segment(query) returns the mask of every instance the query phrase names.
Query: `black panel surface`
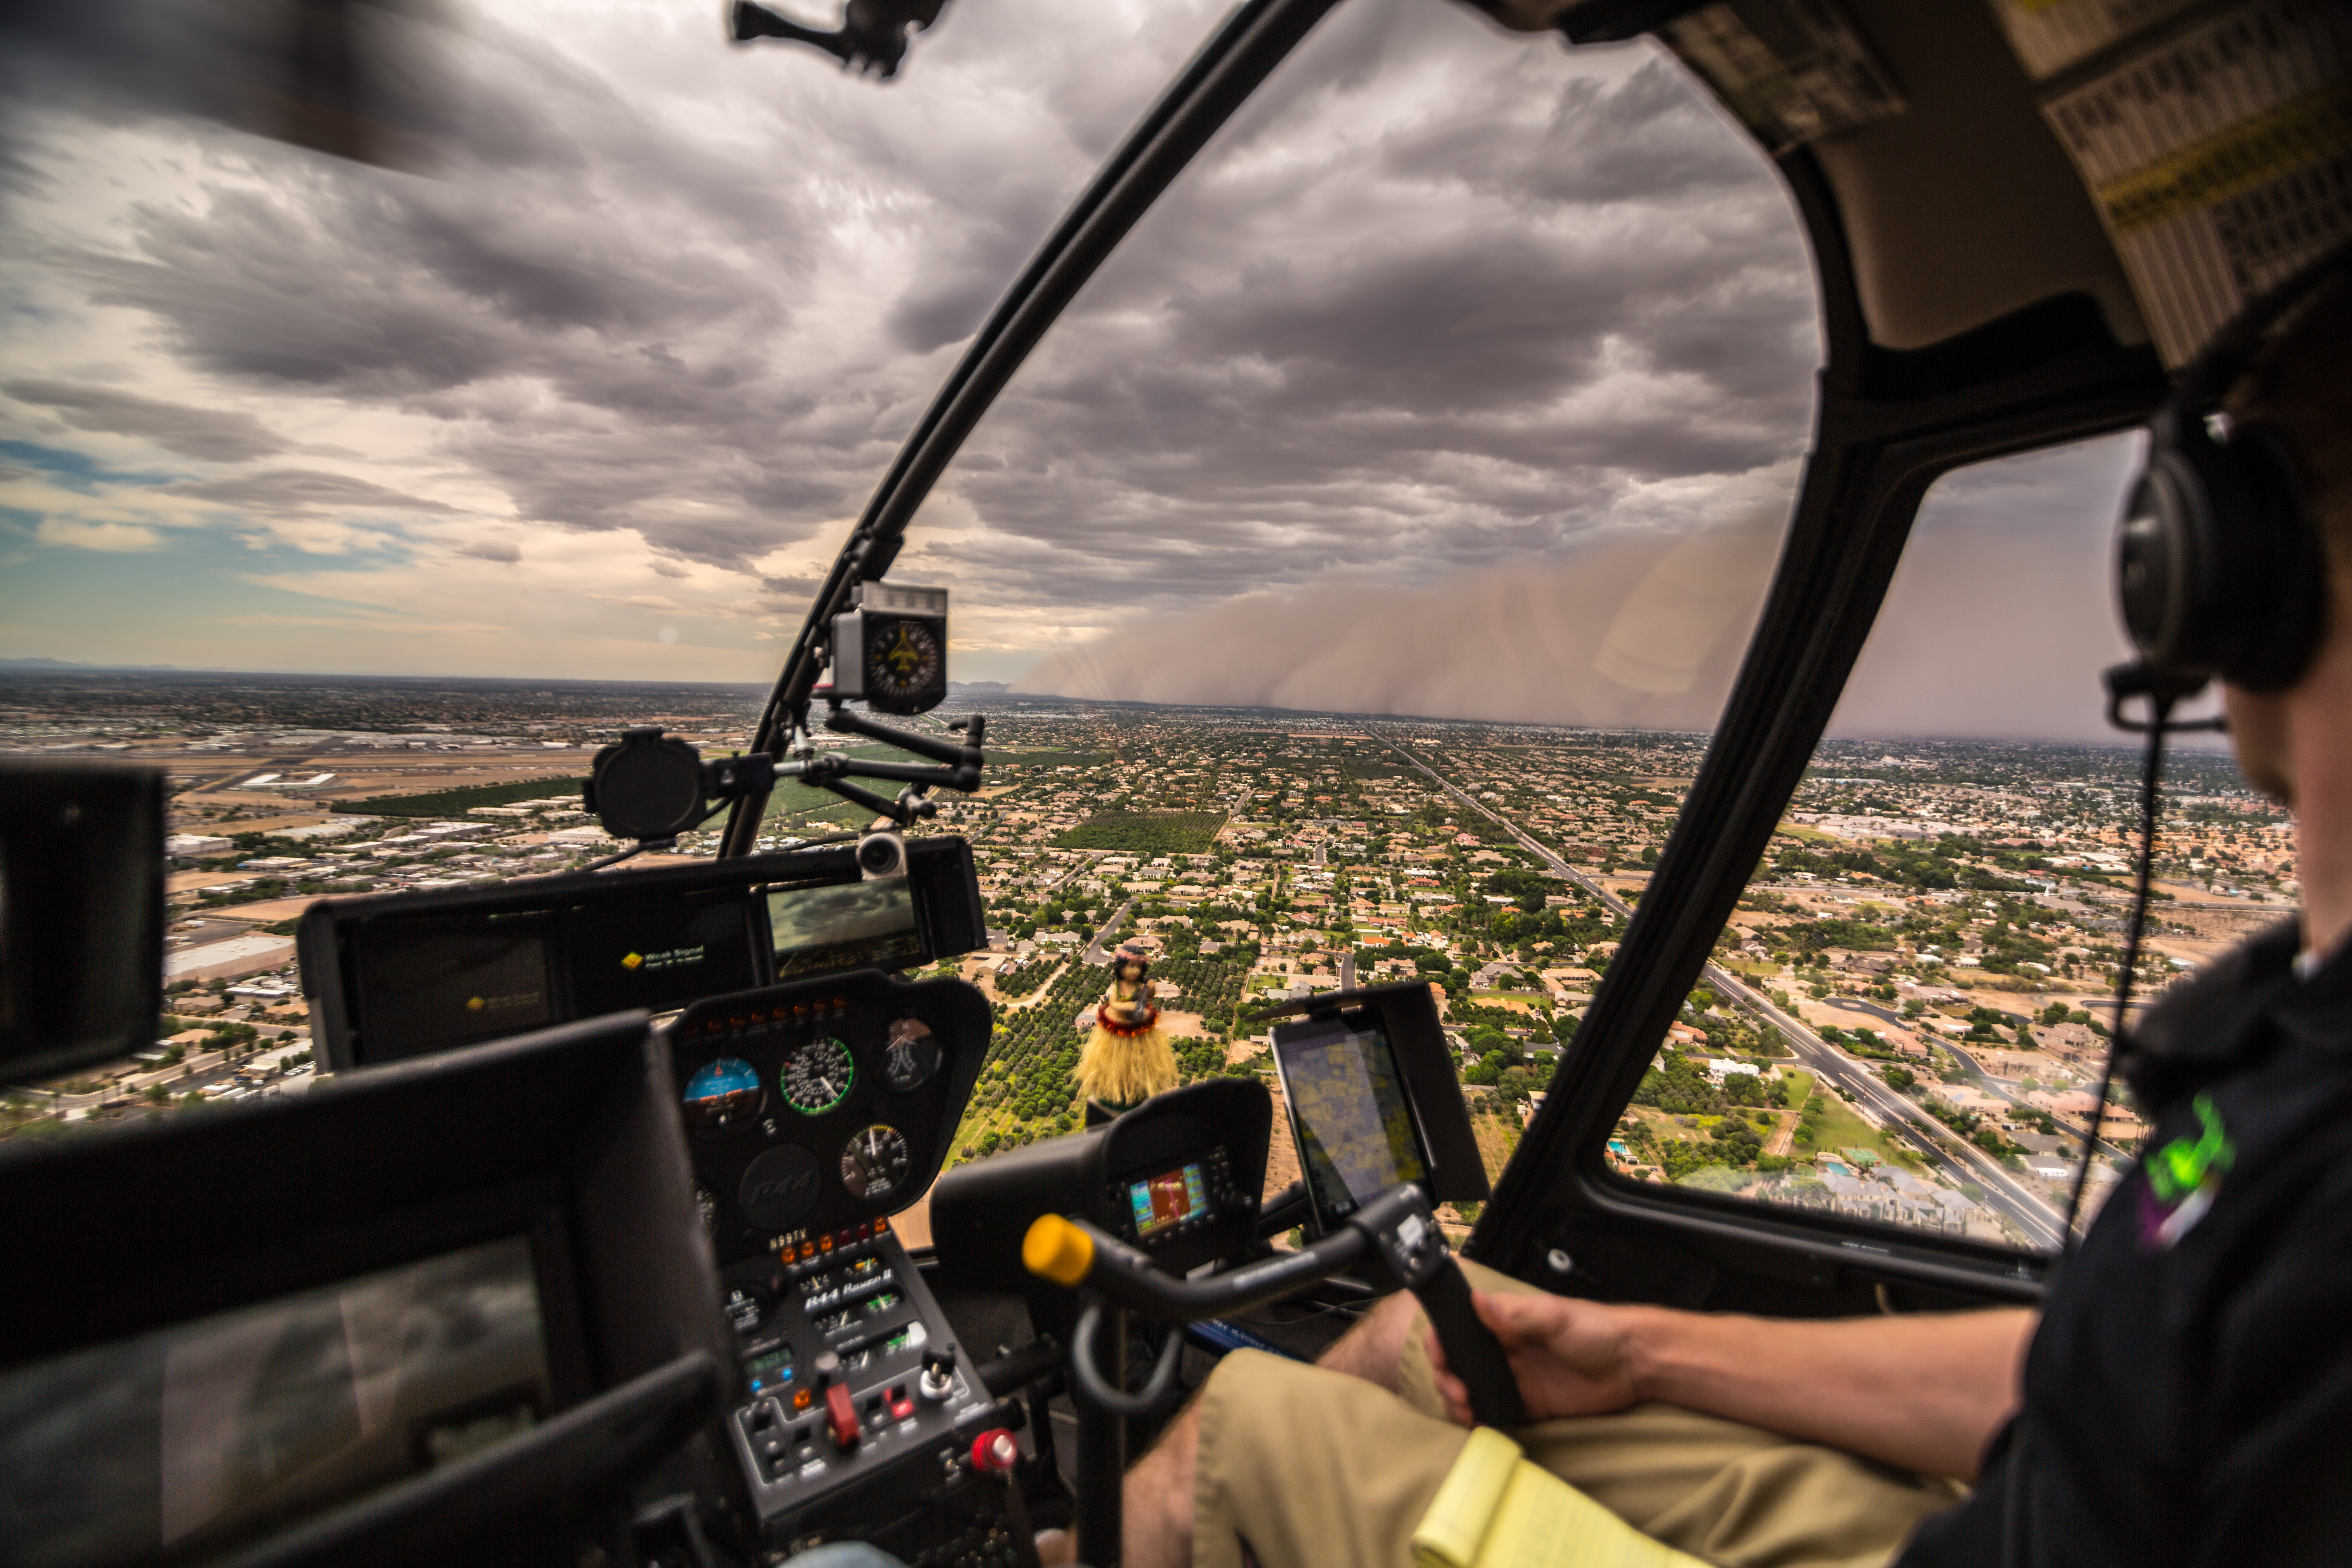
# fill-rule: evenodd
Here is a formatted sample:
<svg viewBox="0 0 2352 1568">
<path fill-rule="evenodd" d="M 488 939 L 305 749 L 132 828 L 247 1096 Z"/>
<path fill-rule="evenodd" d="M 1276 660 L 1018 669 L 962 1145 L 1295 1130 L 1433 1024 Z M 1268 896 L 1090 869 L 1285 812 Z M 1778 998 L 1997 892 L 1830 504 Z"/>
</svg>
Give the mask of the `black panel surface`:
<svg viewBox="0 0 2352 1568">
<path fill-rule="evenodd" d="M 696 865 L 517 879 L 479 888 L 319 900 L 304 912 L 298 934 L 303 984 L 322 1062 L 334 1071 L 377 1065 L 636 1006 L 659 1014 L 776 980 L 768 894 L 780 890 L 866 888 L 851 849 L 823 848 Z M 964 839 L 944 837 L 909 841 L 907 877 L 888 889 L 912 900 L 912 930 L 884 944 L 851 940 L 802 949 L 794 962 L 823 973 L 908 967 L 960 952 L 983 941 L 971 850 Z"/>
</svg>

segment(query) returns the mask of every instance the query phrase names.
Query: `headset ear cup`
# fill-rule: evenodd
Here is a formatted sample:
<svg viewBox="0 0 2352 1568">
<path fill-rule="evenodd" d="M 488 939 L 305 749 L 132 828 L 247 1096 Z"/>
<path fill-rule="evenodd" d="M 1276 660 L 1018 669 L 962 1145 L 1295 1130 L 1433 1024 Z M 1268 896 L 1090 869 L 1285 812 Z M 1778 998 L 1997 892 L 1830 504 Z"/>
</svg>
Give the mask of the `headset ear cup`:
<svg viewBox="0 0 2352 1568">
<path fill-rule="evenodd" d="M 2326 626 L 2329 577 L 2320 539 L 2304 501 L 2292 453 L 2277 432 L 2257 424 L 2241 426 L 2225 445 L 2213 439 L 2200 422 L 2165 416 L 2153 424 L 2148 461 L 2132 491 L 2116 535 L 2116 586 L 2119 615 L 2141 660 L 2193 686 L 2214 675 L 2248 691 L 2275 691 L 2294 685 L 2308 667 Z"/>
<path fill-rule="evenodd" d="M 2140 658 L 2148 665 L 2200 681 L 2214 671 L 2221 654 L 2213 631 L 2221 617 L 2215 599 L 2214 531 L 2203 475 L 2179 453 L 2159 422 L 2145 468 L 2131 490 L 2116 536 L 2116 588 L 2119 616 Z"/>
<path fill-rule="evenodd" d="M 2309 668 L 2331 618 L 2332 576 L 2326 550 L 2292 446 L 2280 432 L 2258 421 L 2245 422 L 2218 440 L 2210 415 L 2263 352 L 2266 333 L 2317 291 L 2345 287 L 2352 275 L 2352 243 L 2340 243 L 2245 305 L 2175 377 L 2172 396 L 2150 422 L 2147 461 L 2131 493 L 2118 529 L 2116 583 L 2119 612 L 2142 663 L 2188 692 L 2215 676 L 2249 691 L 2280 691 L 2299 682 Z"/>
</svg>

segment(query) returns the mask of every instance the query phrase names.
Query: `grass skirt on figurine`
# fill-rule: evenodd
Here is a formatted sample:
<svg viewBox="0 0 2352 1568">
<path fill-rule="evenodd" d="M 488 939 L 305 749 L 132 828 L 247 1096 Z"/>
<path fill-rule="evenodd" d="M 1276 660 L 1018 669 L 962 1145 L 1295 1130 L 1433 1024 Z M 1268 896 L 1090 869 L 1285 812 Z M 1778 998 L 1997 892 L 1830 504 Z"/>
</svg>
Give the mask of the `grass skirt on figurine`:
<svg viewBox="0 0 2352 1568">
<path fill-rule="evenodd" d="M 1179 1068 L 1171 1041 L 1157 1026 L 1157 1009 L 1152 1009 L 1140 1027 L 1121 1028 L 1113 1025 L 1103 1009 L 1097 1009 L 1097 1020 L 1083 1047 L 1075 1076 L 1082 1096 L 1118 1109 L 1129 1109 L 1154 1095 L 1178 1086 Z"/>
</svg>

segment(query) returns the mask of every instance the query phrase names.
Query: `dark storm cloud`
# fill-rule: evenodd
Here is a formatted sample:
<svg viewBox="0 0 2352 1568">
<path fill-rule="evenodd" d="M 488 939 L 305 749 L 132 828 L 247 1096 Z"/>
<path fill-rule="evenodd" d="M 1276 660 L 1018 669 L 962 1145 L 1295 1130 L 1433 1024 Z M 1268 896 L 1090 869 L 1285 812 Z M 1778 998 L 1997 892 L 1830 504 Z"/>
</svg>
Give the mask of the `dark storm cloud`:
<svg viewBox="0 0 2352 1568">
<path fill-rule="evenodd" d="M 1285 72 L 1113 261 L 980 432 L 985 463 L 960 469 L 954 484 L 990 526 L 925 546 L 993 592 L 1076 602 L 1119 584 L 1123 596 L 1158 608 L 1307 582 L 1338 567 L 1410 583 L 1559 551 L 1624 521 L 1616 510 L 1643 484 L 1750 472 L 1802 451 L 1819 349 L 1807 253 L 1785 199 L 1765 163 L 1668 61 L 1646 57 L 1615 80 L 1556 76 L 1546 55 L 1465 41 L 1444 9 L 1371 6 L 1341 16 Z M 1396 125 L 1386 137 L 1319 145 L 1274 181 L 1254 169 L 1289 116 L 1315 110 L 1344 122 L 1350 95 L 1377 91 L 1384 70 L 1450 50 L 1502 68 L 1487 98 Z M 1344 192 L 1383 189 L 1395 217 L 1366 232 Z"/>
<path fill-rule="evenodd" d="M 118 389 L 38 379 L 17 379 L 0 384 L 0 390 L 19 402 L 49 407 L 75 428 L 143 437 L 183 456 L 207 461 L 239 462 L 284 451 L 288 444 L 249 413 L 199 408 L 141 396 Z"/>
<path fill-rule="evenodd" d="M 1425 178 L 1455 178 L 1482 189 L 1555 202 L 1640 204 L 1753 194 L 1759 155 L 1706 98 L 1694 93 L 1680 68 L 1664 59 L 1651 59 L 1618 85 L 1580 79 L 1562 87 L 1539 135 L 1532 139 L 1484 137 L 1473 127 L 1445 125 L 1418 138 L 1401 139 L 1389 156 L 1395 171 Z"/>
<path fill-rule="evenodd" d="M 1769 168 L 1672 64 L 1645 47 L 1567 53 L 1433 0 L 1357 0 L 1321 26 L 1138 227 L 992 410 L 911 535 L 902 575 L 952 582 L 969 603 L 1179 610 L 1341 574 L 1399 591 L 1687 521 L 1671 487 L 1728 483 L 1801 450 L 1817 351 L 1809 268 L 1795 221 Z M 656 558 L 731 567 L 771 594 L 804 597 L 814 582 L 758 564 L 779 546 L 832 535 L 857 510 L 970 332 L 1213 16 L 1206 6 L 1122 9 L 1040 3 L 950 11 L 888 89 L 843 81 L 813 58 L 714 51 L 706 33 L 648 25 L 641 59 L 604 75 L 477 17 L 463 152 L 435 182 L 248 146 L 252 178 L 191 177 L 182 199 L 136 208 L 122 244 L 80 257 L 75 274 L 94 303 L 137 310 L 190 368 L 255 393 L 331 399 L 434 422 L 433 457 L 508 500 L 517 521 L 641 531 Z M 240 505 L 317 505 L 278 487 Z"/>
<path fill-rule="evenodd" d="M 345 476 L 303 469 L 279 469 L 204 481 L 184 481 L 160 487 L 166 493 L 277 516 L 307 517 L 353 510 L 391 510 L 454 514 L 458 509 Z"/>
<path fill-rule="evenodd" d="M 845 485 L 865 465 L 809 464 L 805 445 L 778 435 L 803 423 L 817 398 L 772 373 L 772 348 L 791 334 L 790 283 L 808 271 L 809 225 L 788 183 L 763 174 L 751 153 L 691 143 L 583 70 L 520 40 L 491 38 L 478 60 L 464 156 L 437 181 L 340 164 L 268 144 L 241 144 L 268 180 L 197 188 L 198 200 L 136 208 L 127 253 L 74 258 L 92 302 L 146 312 L 194 369 L 233 384 L 420 413 L 444 422 L 444 449 L 507 493 L 518 516 L 593 529 L 638 526 L 656 545 L 685 557 L 731 563 L 773 548 L 842 506 Z"/>
</svg>

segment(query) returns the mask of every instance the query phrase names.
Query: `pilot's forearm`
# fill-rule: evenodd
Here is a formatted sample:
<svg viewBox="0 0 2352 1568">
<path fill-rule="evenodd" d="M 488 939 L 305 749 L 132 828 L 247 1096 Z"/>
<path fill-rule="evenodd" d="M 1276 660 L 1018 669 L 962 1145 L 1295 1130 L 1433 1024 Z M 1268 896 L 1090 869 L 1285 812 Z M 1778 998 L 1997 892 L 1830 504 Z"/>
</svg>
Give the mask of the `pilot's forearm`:
<svg viewBox="0 0 2352 1568">
<path fill-rule="evenodd" d="M 1826 1321 L 1788 1321 L 1622 1307 L 1633 1331 L 1629 1351 L 1637 1394 L 1730 1418 L 1925 1473 L 1966 1479 L 1974 1477 L 1986 1447 L 2016 1403 L 2021 1363 L 2038 1315 L 2023 1309 Z"/>
</svg>

